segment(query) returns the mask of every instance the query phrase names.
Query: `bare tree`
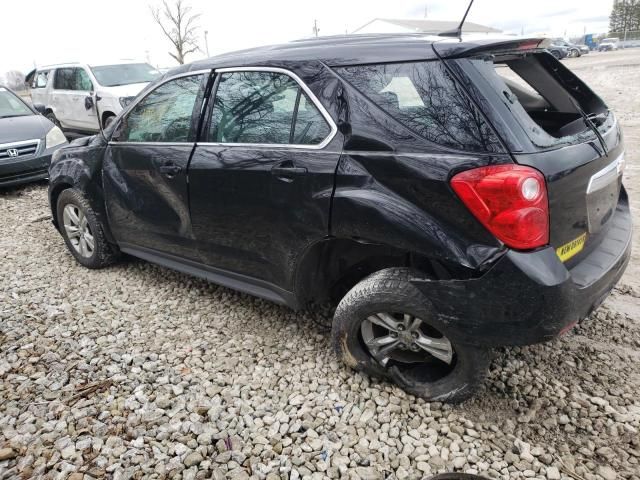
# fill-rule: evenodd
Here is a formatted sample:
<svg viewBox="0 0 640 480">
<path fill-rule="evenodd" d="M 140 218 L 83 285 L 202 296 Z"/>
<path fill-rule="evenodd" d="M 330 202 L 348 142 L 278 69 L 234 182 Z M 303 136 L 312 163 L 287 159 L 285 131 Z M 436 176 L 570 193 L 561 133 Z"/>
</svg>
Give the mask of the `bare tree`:
<svg viewBox="0 0 640 480">
<path fill-rule="evenodd" d="M 25 87 L 25 75 L 18 71 L 13 70 L 5 73 L 4 76 L 4 80 L 0 81 L 0 83 L 4 83 L 7 87 L 13 90 L 23 90 Z"/>
<path fill-rule="evenodd" d="M 175 53 L 167 52 L 180 64 L 185 64 L 185 57 L 189 54 L 201 50 L 197 44 L 197 21 L 201 14 L 192 13 L 192 7 L 182 0 L 174 0 L 171 6 L 166 0 L 162 0 L 162 8 L 152 6 L 150 7 L 152 15 L 155 21 L 160 27 L 165 35 L 171 42 L 175 49 Z"/>
</svg>

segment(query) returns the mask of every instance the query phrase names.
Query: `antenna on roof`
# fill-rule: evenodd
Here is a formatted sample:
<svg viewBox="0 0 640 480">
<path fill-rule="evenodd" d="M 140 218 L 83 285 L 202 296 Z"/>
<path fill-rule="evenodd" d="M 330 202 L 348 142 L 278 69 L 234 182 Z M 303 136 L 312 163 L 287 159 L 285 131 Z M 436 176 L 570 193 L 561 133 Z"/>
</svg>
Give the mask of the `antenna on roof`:
<svg viewBox="0 0 640 480">
<path fill-rule="evenodd" d="M 474 0 L 470 0 L 469 4 L 462 19 L 460 23 L 456 29 L 442 32 L 439 33 L 438 36 L 451 37 L 456 37 L 461 39 L 462 33 L 462 28 L 465 21 L 472 5 Z"/>
</svg>

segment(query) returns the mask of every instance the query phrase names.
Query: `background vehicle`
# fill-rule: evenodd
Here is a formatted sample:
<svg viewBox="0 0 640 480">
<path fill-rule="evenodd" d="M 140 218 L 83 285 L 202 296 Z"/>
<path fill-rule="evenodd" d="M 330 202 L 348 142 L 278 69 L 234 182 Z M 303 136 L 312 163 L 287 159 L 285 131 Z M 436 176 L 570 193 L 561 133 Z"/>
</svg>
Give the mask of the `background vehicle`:
<svg viewBox="0 0 640 480">
<path fill-rule="evenodd" d="M 50 171 L 49 199 L 54 220 L 70 252 L 82 265 L 97 269 L 114 261 L 120 251 L 295 308 L 328 302 L 337 306 L 333 322 L 333 343 L 338 356 L 350 367 L 390 379 L 408 391 L 431 400 L 462 401 L 481 383 L 489 363 L 489 346 L 524 345 L 555 338 L 586 316 L 604 300 L 626 268 L 631 249 L 631 221 L 627 196 L 622 184 L 624 157 L 622 137 L 614 115 L 584 83 L 546 51 L 547 43 L 539 39 L 465 41 L 404 35 L 365 35 L 307 40 L 220 56 L 169 72 L 126 109 L 103 135 L 87 138 L 65 150 L 64 160 L 54 159 Z M 527 86 L 497 73 L 507 69 Z"/>
<path fill-rule="evenodd" d="M 571 49 L 565 45 L 558 43 L 554 40 L 548 47 L 549 52 L 557 59 L 562 59 L 570 56 Z"/>
<path fill-rule="evenodd" d="M 614 51 L 618 49 L 619 39 L 614 37 L 609 37 L 611 38 L 604 38 L 600 43 L 598 46 L 598 51 Z"/>
<path fill-rule="evenodd" d="M 572 57 L 579 57 L 584 54 L 589 53 L 589 48 L 585 45 L 579 45 L 570 43 L 565 40 L 560 38 L 555 38 L 557 39 L 553 39 L 553 45 L 563 46 L 567 48 L 568 52 L 567 56 Z"/>
<path fill-rule="evenodd" d="M 156 78 L 159 74 L 153 67 L 145 63 L 124 62 L 116 64 L 82 64 L 76 63 L 46 66 L 33 71 L 26 77 L 31 89 L 32 103 L 44 105 L 45 111 L 44 116 L 67 132 L 94 133 L 99 130 L 98 117 L 95 104 L 97 98 L 97 107 L 102 125 L 107 126 L 115 117 L 149 82 Z"/>
<path fill-rule="evenodd" d="M 59 148 L 67 143 L 63 133 L 48 120 L 40 115 L 20 98 L 7 88 L 0 86 L 0 187 L 10 186 L 46 178 L 52 153 Z"/>
</svg>

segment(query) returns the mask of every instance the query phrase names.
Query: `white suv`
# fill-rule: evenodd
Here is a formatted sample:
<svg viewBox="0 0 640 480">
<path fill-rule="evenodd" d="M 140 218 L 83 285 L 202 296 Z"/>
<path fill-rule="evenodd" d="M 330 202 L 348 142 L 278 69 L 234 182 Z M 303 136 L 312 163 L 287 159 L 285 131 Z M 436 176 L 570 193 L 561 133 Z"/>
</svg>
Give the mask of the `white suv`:
<svg viewBox="0 0 640 480">
<path fill-rule="evenodd" d="M 47 66 L 36 69 L 27 76 L 27 81 L 31 87 L 31 96 L 34 106 L 50 120 L 67 132 L 84 133 L 93 133 L 99 130 L 98 117 L 105 128 L 148 83 L 160 75 L 157 69 L 146 63 L 122 62 L 117 64 L 82 64 L 78 63 Z"/>
</svg>

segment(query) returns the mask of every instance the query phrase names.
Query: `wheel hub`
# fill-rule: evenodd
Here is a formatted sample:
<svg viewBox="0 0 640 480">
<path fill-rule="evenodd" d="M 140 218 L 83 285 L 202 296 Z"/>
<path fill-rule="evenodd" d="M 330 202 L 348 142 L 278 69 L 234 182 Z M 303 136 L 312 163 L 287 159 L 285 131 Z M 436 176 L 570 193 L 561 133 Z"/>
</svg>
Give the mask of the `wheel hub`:
<svg viewBox="0 0 640 480">
<path fill-rule="evenodd" d="M 68 204 L 64 207 L 63 214 L 63 221 L 65 232 L 74 250 L 82 256 L 88 258 L 92 256 L 95 248 L 95 242 L 87 217 L 78 206 L 72 204 Z"/>
<path fill-rule="evenodd" d="M 447 337 L 427 334 L 425 330 L 430 327 L 423 320 L 409 314 L 395 315 L 385 312 L 370 316 L 361 323 L 361 334 L 368 351 L 381 365 L 385 366 L 392 359 L 405 363 L 414 363 L 434 358 L 448 365 L 453 361 L 453 348 Z M 406 351 L 402 354 L 397 351 Z"/>
</svg>

